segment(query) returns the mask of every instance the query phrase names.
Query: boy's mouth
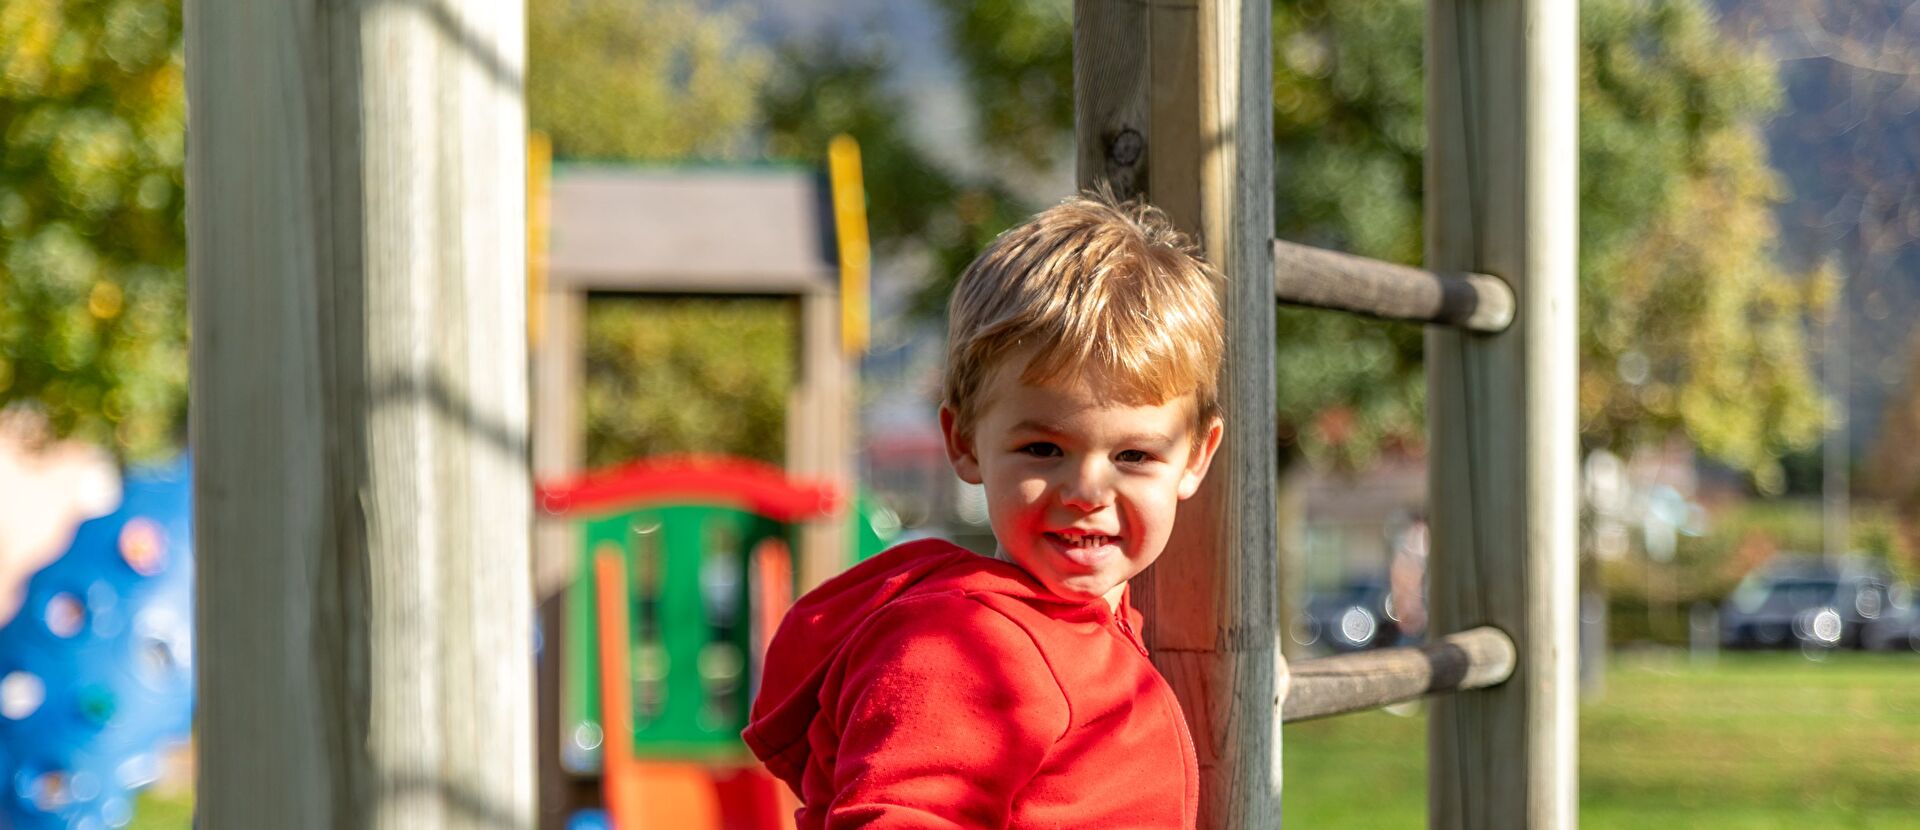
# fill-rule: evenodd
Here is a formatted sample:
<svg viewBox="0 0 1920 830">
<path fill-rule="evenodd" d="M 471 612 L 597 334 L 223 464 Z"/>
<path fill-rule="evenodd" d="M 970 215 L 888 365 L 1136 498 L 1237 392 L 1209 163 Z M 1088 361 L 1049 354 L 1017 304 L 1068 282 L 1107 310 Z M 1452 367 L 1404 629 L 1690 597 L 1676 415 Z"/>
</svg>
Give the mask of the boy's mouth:
<svg viewBox="0 0 1920 830">
<path fill-rule="evenodd" d="M 1070 531 L 1044 532 L 1045 537 L 1057 547 L 1064 556 L 1082 566 L 1092 566 L 1110 554 L 1118 551 L 1115 546 L 1121 537 L 1111 535 Z"/>
<path fill-rule="evenodd" d="M 1070 547 L 1099 547 L 1116 541 L 1119 537 L 1110 535 L 1070 531 L 1056 531 L 1045 534 Z"/>
</svg>

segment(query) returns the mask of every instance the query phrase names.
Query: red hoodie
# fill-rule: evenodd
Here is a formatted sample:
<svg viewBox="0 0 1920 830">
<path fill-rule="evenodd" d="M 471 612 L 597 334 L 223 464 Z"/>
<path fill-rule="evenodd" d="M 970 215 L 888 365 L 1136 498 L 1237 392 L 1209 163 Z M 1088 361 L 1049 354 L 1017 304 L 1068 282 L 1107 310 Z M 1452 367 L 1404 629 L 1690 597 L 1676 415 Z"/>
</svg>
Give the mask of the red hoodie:
<svg viewBox="0 0 1920 830">
<path fill-rule="evenodd" d="M 897 546 L 827 582 L 798 601 L 772 640 L 745 742 L 804 803 L 796 815 L 798 828 L 1192 828 L 1196 821 L 1198 774 L 1192 739 L 1171 689 L 1152 666 L 1138 635 L 1141 616 L 1124 601 L 1116 614 L 1101 599 L 1086 603 L 1059 598 L 1014 564 L 983 557 L 944 541 L 930 539 Z"/>
</svg>

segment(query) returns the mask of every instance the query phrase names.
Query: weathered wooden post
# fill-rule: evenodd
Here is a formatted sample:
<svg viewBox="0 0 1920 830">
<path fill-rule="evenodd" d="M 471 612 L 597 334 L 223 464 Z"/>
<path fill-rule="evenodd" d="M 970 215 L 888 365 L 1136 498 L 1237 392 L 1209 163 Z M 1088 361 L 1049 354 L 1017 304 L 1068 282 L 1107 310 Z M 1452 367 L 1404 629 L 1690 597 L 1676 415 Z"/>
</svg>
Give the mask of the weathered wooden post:
<svg viewBox="0 0 1920 830">
<path fill-rule="evenodd" d="M 1478 272 L 1502 278 L 1514 289 L 1514 323 L 1501 334 L 1480 334 L 1435 326 L 1426 335 L 1430 422 L 1431 630 L 1451 633 L 1490 624 L 1510 635 L 1519 659 L 1511 680 L 1496 687 L 1435 698 L 1430 718 L 1429 797 L 1433 828 L 1569 828 L 1576 822 L 1577 425 L 1576 420 L 1577 4 L 1547 0 L 1435 0 L 1429 11 L 1427 58 L 1426 246 L 1429 269 Z"/>
<path fill-rule="evenodd" d="M 195 505 L 199 550 L 199 826 L 207 828 L 530 828 L 532 823 L 531 617 L 528 566 L 523 65 L 524 7 L 516 3 L 188 0 L 186 41 L 191 143 L 188 167 Z"/>
<path fill-rule="evenodd" d="M 1137 0 L 1075 0 L 1074 49 L 1078 177 L 1082 188 L 1106 181 L 1122 196 L 1145 195 L 1196 237 L 1227 276 L 1227 354 L 1221 382 L 1228 434 L 1205 489 L 1183 508 L 1169 553 L 1135 583 L 1155 661 L 1179 695 L 1196 740 L 1201 768 L 1201 828 L 1278 827 L 1280 662 L 1275 608 L 1274 299 L 1271 262 L 1272 182 L 1270 8 L 1254 0 L 1142 3 Z"/>
</svg>

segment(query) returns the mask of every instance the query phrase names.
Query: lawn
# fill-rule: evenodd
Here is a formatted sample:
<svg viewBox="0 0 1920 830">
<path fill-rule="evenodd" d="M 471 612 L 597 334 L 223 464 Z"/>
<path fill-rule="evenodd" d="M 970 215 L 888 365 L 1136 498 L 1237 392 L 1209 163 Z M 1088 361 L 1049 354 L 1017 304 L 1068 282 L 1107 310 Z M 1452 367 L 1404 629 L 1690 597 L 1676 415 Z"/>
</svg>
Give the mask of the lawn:
<svg viewBox="0 0 1920 830">
<path fill-rule="evenodd" d="M 1582 828 L 1887 828 L 1920 826 L 1920 656 L 1842 653 L 1817 664 L 1793 654 L 1729 654 L 1709 666 L 1693 666 L 1684 658 L 1624 658 L 1612 666 L 1604 696 L 1581 707 L 1580 811 Z M 1404 716 L 1378 712 L 1288 726 L 1284 734 L 1285 817 L 1288 828 L 1407 828 L 1425 825 L 1425 719 L 1419 712 Z"/>
<path fill-rule="evenodd" d="M 1582 705 L 1580 807 L 1582 828 L 1734 828 L 1906 828 L 1920 826 L 1920 656 L 1841 653 L 1817 664 L 1794 654 L 1727 654 L 1709 666 L 1695 666 L 1684 658 L 1626 657 L 1613 664 L 1602 699 Z M 1289 726 L 1285 731 L 1285 820 L 1291 830 L 1328 828 L 1416 828 L 1425 825 L 1425 716 L 1375 712 Z M 181 830 L 189 826 L 191 806 L 183 800 L 143 799 L 133 828 Z"/>
</svg>

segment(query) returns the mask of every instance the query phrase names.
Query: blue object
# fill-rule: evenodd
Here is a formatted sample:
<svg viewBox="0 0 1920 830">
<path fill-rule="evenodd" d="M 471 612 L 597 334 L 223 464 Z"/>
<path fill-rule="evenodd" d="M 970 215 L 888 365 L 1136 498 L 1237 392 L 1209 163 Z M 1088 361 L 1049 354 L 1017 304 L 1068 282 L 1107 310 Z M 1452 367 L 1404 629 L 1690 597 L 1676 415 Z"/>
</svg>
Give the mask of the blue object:
<svg viewBox="0 0 1920 830">
<path fill-rule="evenodd" d="M 68 551 L 29 579 L 20 611 L 0 630 L 0 772 L 0 826 L 21 830 L 122 827 L 131 820 L 134 791 L 159 777 L 161 751 L 189 737 L 193 698 L 192 643 L 191 466 L 185 458 L 167 465 L 128 471 L 123 486 L 123 502 L 114 513 L 81 524 Z"/>
<path fill-rule="evenodd" d="M 613 830 L 613 825 L 609 814 L 605 810 L 587 809 L 574 812 L 569 818 L 565 830 Z"/>
</svg>

